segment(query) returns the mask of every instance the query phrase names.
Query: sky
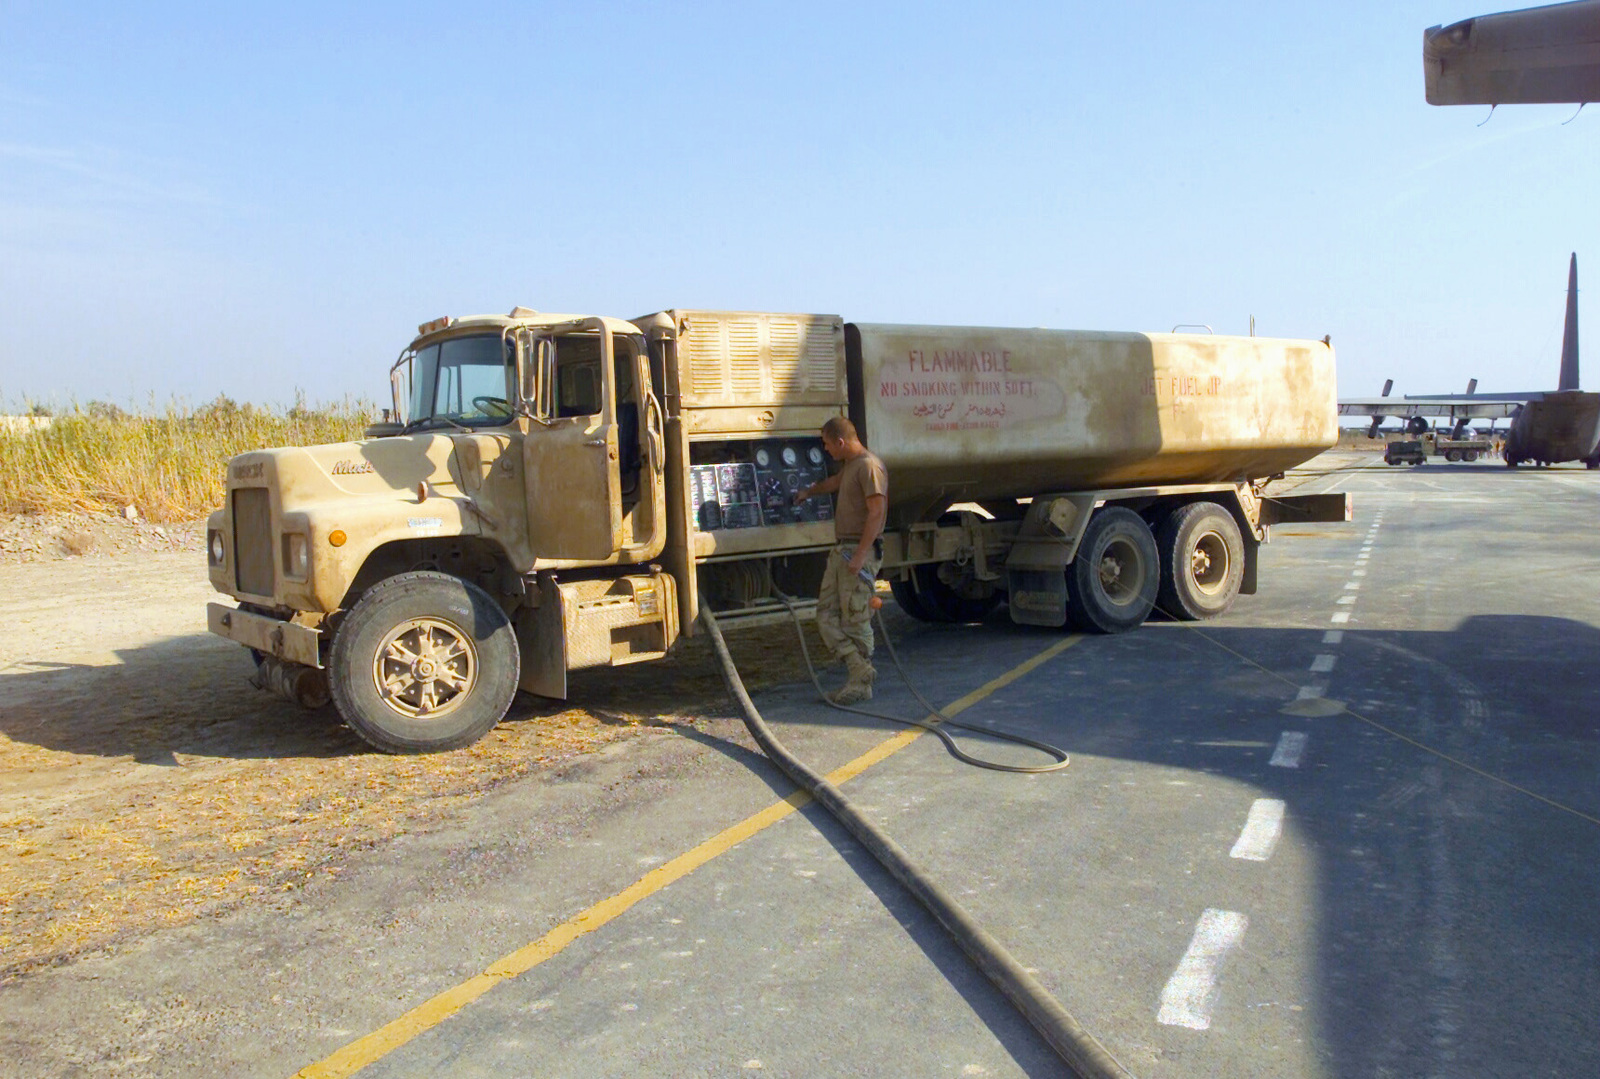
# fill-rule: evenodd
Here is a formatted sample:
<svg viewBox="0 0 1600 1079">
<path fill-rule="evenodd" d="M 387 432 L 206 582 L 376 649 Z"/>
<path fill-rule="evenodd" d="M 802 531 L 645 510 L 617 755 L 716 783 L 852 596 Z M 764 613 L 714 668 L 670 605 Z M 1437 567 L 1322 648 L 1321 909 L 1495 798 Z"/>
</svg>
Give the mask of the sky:
<svg viewBox="0 0 1600 1079">
<path fill-rule="evenodd" d="M 0 3 L 0 408 L 103 400 L 138 407 L 176 402 L 388 399 L 387 369 L 421 323 L 437 316 L 533 309 L 630 317 L 671 307 L 822 312 L 860 321 L 1166 331 L 1185 323 L 1241 334 L 1334 339 L 1341 395 L 1372 395 L 1392 376 L 1397 393 L 1539 390 L 1556 384 L 1569 253 L 1578 252 L 1580 282 L 1600 273 L 1600 106 L 1431 107 L 1423 101 L 1423 29 L 1502 8 L 1463 0 L 1314 3 L 928 4 L 802 3 L 340 4 Z M 1591 290 L 1580 295 L 1580 322 L 1600 330 Z M 1600 356 L 1582 384 L 1600 390 Z"/>
</svg>

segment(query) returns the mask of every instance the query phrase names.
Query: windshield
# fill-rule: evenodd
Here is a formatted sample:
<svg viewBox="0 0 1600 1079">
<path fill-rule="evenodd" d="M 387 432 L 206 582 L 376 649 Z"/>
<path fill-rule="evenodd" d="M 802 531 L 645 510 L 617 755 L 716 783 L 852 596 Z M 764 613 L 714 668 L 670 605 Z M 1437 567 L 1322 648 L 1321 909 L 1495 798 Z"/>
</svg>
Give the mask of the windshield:
<svg viewBox="0 0 1600 1079">
<path fill-rule="evenodd" d="M 415 429 L 429 425 L 473 427 L 503 425 L 513 419 L 512 390 L 515 369 L 513 346 L 496 334 L 452 339 L 417 350 L 412 365 L 407 429 Z"/>
</svg>

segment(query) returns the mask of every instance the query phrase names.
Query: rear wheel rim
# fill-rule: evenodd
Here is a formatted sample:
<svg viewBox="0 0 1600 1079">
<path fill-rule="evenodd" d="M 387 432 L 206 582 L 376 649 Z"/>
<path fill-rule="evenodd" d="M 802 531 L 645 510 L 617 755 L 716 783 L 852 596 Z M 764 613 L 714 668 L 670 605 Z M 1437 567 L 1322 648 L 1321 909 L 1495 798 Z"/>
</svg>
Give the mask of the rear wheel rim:
<svg viewBox="0 0 1600 1079">
<path fill-rule="evenodd" d="M 1227 542 L 1221 534 L 1215 531 L 1208 531 L 1197 538 L 1190 556 L 1190 578 L 1198 591 L 1209 596 L 1214 596 L 1225 591 L 1231 568 L 1231 561 Z"/>
<path fill-rule="evenodd" d="M 1109 603 L 1119 607 L 1126 607 L 1136 602 L 1144 590 L 1146 567 L 1142 554 L 1133 542 L 1119 537 L 1108 543 L 1101 556 L 1098 573 L 1101 589 Z"/>
<path fill-rule="evenodd" d="M 446 620 L 421 616 L 401 623 L 387 634 L 376 651 L 373 667 L 374 684 L 380 698 L 392 709 L 407 718 L 429 720 L 445 716 L 464 703 L 476 683 L 479 667 L 477 648 L 470 635 Z"/>
</svg>

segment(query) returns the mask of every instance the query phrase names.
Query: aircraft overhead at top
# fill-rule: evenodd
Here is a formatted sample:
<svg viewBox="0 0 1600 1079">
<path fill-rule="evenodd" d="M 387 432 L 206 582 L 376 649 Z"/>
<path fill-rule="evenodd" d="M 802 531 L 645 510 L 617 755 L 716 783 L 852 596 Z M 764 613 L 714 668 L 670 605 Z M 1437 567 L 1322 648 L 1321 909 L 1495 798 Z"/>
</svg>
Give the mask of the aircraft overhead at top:
<svg viewBox="0 0 1600 1079">
<path fill-rule="evenodd" d="M 1424 30 L 1425 100 L 1434 105 L 1484 105 L 1558 103 L 1579 104 L 1600 101 L 1600 0 L 1581 0 L 1481 16 Z"/>
</svg>

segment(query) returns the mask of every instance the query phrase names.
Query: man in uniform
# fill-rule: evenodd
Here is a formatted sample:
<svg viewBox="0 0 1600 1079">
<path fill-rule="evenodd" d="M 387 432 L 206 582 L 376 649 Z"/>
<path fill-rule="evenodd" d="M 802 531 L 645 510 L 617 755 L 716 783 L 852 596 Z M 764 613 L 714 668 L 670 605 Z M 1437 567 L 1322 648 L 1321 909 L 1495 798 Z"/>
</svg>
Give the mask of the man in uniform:
<svg viewBox="0 0 1600 1079">
<path fill-rule="evenodd" d="M 820 494 L 838 493 L 834 519 L 837 546 L 829 553 L 818 599 L 816 620 L 824 645 L 848 667 L 849 679 L 830 699 L 839 705 L 870 699 L 876 672 L 870 661 L 874 642 L 870 619 L 875 577 L 882 560 L 881 536 L 887 513 L 887 474 L 882 462 L 863 445 L 851 420 L 835 415 L 820 429 L 826 450 L 842 466 L 837 473 L 796 493 L 797 503 Z"/>
</svg>

